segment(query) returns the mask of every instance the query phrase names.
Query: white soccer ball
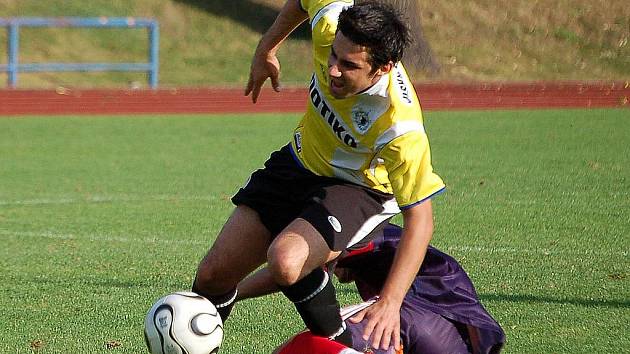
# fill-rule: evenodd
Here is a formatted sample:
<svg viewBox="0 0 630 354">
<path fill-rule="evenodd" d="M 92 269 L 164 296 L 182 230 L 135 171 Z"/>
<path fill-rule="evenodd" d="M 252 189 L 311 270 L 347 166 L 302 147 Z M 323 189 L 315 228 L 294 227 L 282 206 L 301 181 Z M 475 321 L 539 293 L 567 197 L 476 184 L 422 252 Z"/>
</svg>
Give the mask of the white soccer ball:
<svg viewBox="0 0 630 354">
<path fill-rule="evenodd" d="M 159 299 L 148 312 L 145 321 L 145 340 L 150 353 L 155 354 L 211 354 L 218 353 L 223 337 L 223 323 L 214 305 L 207 299 L 193 292 L 177 292 Z"/>
</svg>

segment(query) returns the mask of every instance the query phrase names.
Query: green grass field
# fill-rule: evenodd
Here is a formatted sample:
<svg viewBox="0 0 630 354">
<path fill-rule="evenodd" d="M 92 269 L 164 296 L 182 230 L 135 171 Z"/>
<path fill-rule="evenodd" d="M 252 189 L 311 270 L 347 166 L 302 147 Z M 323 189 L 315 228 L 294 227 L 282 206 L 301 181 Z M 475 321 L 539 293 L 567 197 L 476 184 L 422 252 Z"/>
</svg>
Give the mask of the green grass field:
<svg viewBox="0 0 630 354">
<path fill-rule="evenodd" d="M 285 143 L 299 117 L 295 115 L 217 116 L 171 116 L 55 117 L 0 118 L 0 261 L 1 353 L 144 353 L 143 316 L 156 299 L 168 293 L 189 288 L 199 259 L 204 255 L 232 208 L 228 198 L 242 185 L 251 171 L 261 166 L 270 151 Z M 485 306 L 503 326 L 509 339 L 504 353 L 630 353 L 628 330 L 630 319 L 630 118 L 629 110 L 545 110 L 529 111 L 430 112 L 425 116 L 436 170 L 444 179 L 449 191 L 434 200 L 436 227 L 433 245 L 455 256 L 470 274 Z M 303 326 L 290 304 L 280 295 L 239 304 L 227 324 L 223 353 L 266 353 Z M 346 305 L 358 299 L 350 286 L 339 287 L 340 301 Z"/>
</svg>

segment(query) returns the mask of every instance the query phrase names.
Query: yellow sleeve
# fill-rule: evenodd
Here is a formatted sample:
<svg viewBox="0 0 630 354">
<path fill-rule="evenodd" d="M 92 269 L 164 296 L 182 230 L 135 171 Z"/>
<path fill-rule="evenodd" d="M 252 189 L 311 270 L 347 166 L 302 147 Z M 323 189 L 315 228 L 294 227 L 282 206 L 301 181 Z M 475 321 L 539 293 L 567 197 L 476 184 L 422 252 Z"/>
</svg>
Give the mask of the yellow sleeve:
<svg viewBox="0 0 630 354">
<path fill-rule="evenodd" d="M 303 10 L 307 11 L 311 21 L 316 17 L 318 12 L 323 8 L 333 3 L 352 4 L 355 2 L 352 0 L 300 0 L 300 4 Z"/>
<path fill-rule="evenodd" d="M 399 205 L 402 209 L 409 207 L 426 199 L 443 190 L 445 186 L 441 178 L 433 172 L 429 143 L 426 134 L 422 131 L 413 131 L 402 135 L 389 142 L 381 151 L 379 155 L 383 160 L 388 173 L 388 177 L 395 197 Z"/>
<path fill-rule="evenodd" d="M 331 46 L 336 34 L 338 17 L 340 12 L 345 8 L 353 4 L 354 0 L 301 0 L 300 4 L 305 11 L 309 13 L 309 22 L 311 29 L 312 36 L 313 56 L 315 72 L 322 81 L 327 81 L 326 75 L 327 63 Z"/>
</svg>

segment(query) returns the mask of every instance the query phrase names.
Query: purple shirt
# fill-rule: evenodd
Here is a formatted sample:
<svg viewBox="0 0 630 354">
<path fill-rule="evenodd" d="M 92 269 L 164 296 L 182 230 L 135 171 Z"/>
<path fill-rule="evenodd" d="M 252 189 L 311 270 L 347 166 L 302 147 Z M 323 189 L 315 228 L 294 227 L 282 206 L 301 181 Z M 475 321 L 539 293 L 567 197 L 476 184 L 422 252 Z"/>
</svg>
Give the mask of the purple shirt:
<svg viewBox="0 0 630 354">
<path fill-rule="evenodd" d="M 467 348 L 466 352 L 479 353 L 499 353 L 505 341 L 505 335 L 501 327 L 490 315 L 481 304 L 471 280 L 457 261 L 448 255 L 432 247 L 429 247 L 419 272 L 405 297 L 401 310 L 401 337 L 405 353 L 454 352 L 461 352 L 460 348 Z M 356 286 L 362 298 L 366 300 L 378 294 L 384 283 L 390 269 L 402 229 L 395 225 L 388 225 L 381 234 L 374 238 L 366 248 L 352 252 L 339 260 L 337 266 L 352 269 Z M 359 341 L 354 347 L 359 351 L 364 344 L 360 336 L 360 326 L 350 326 Z M 377 351 L 373 353 L 387 353 L 387 351 Z"/>
</svg>

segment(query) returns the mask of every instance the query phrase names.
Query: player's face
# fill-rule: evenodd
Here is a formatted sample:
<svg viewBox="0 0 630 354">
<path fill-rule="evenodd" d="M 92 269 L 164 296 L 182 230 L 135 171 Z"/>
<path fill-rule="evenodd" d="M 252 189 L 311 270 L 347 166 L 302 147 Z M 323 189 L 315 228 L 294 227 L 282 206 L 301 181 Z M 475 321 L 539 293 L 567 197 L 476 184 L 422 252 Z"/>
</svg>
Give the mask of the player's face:
<svg viewBox="0 0 630 354">
<path fill-rule="evenodd" d="M 388 72 L 390 68 L 390 63 L 386 67 L 375 70 L 369 62 L 369 55 L 366 47 L 356 44 L 346 37 L 339 31 L 336 35 L 332 45 L 332 48 L 328 63 L 329 85 L 332 96 L 339 99 L 348 97 L 359 93 L 367 89 L 376 83 L 382 75 Z"/>
</svg>

